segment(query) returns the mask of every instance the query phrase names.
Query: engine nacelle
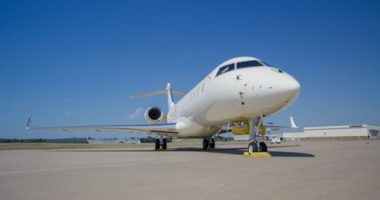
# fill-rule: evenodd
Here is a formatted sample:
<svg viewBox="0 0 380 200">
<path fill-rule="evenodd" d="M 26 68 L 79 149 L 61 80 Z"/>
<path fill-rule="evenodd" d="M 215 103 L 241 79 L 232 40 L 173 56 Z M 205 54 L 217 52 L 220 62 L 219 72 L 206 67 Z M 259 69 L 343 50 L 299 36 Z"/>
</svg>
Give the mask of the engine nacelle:
<svg viewBox="0 0 380 200">
<path fill-rule="evenodd" d="M 147 108 L 144 114 L 144 116 L 146 123 L 150 124 L 166 122 L 166 114 L 162 112 L 160 108 L 158 107 L 150 107 L 148 108 Z"/>
</svg>

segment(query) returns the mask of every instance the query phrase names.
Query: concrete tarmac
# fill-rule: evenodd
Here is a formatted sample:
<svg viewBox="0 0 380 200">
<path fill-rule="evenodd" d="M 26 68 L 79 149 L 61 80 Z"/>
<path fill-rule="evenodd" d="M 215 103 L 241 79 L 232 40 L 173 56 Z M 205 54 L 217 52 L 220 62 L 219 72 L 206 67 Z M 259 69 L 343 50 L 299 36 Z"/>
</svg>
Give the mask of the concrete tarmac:
<svg viewBox="0 0 380 200">
<path fill-rule="evenodd" d="M 245 158 L 242 154 L 246 149 L 246 145 L 238 144 L 230 145 L 217 143 L 217 149 L 209 152 L 202 151 L 200 147 L 171 148 L 166 152 L 154 152 L 151 148 L 101 149 L 49 150 L 8 150 L 0 151 L 0 200 L 6 200 L 83 199 L 93 200 L 102 199 L 174 199 L 213 199 L 217 200 L 226 199 L 277 199 L 281 200 L 292 199 L 340 199 L 344 200 L 371 199 L 376 200 L 380 199 L 380 141 L 320 141 L 318 142 L 287 142 L 270 146 L 273 158 Z"/>
</svg>

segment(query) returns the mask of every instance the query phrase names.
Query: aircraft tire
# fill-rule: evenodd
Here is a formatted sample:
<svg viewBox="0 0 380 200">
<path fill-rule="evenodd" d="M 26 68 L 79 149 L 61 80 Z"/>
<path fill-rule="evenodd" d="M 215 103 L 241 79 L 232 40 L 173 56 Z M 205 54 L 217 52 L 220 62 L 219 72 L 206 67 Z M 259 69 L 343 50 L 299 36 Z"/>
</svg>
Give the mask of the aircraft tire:
<svg viewBox="0 0 380 200">
<path fill-rule="evenodd" d="M 250 142 L 252 143 L 249 143 L 248 147 L 248 151 L 249 153 L 258 152 L 258 145 L 254 142 Z"/>
<path fill-rule="evenodd" d="M 161 148 L 162 146 L 162 150 L 167 150 L 167 139 L 163 139 L 163 142 Z"/>
<path fill-rule="evenodd" d="M 261 151 L 262 152 L 267 152 L 268 150 L 267 146 L 265 142 L 261 142 L 259 143 Z"/>
<path fill-rule="evenodd" d="M 209 140 L 206 138 L 204 138 L 203 141 L 203 150 L 207 150 L 209 147 Z"/>
<path fill-rule="evenodd" d="M 160 150 L 160 141 L 161 140 L 157 139 L 155 141 L 155 149 L 156 151 Z"/>
<path fill-rule="evenodd" d="M 210 139 L 209 146 L 210 149 L 215 149 L 215 141 L 212 137 L 212 139 Z"/>
</svg>

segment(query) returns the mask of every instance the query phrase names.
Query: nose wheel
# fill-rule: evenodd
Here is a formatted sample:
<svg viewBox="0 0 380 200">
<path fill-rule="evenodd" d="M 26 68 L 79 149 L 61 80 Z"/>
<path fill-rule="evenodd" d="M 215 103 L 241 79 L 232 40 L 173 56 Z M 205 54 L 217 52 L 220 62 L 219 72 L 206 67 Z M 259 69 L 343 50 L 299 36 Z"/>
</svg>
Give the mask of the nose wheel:
<svg viewBox="0 0 380 200">
<path fill-rule="evenodd" d="M 259 145 L 260 143 L 259 147 L 260 145 L 261 152 L 268 152 L 268 150 L 267 146 L 265 142 L 260 142 Z"/>
<path fill-rule="evenodd" d="M 262 141 L 264 135 L 263 134 L 260 138 L 259 133 L 259 127 L 261 123 L 261 117 L 257 117 L 257 118 L 251 120 L 250 125 L 250 138 L 249 140 L 251 141 L 248 146 L 248 151 L 249 153 L 260 152 L 268 152 L 268 148 L 265 142 Z"/>
<path fill-rule="evenodd" d="M 249 143 L 248 147 L 248 151 L 249 153 L 258 152 L 267 152 L 268 150 L 266 143 L 262 142 L 259 142 L 259 145 L 257 145 L 257 142 L 253 142 Z"/>
<path fill-rule="evenodd" d="M 248 147 L 248 151 L 249 153 L 258 152 L 259 148 L 258 150 L 258 146 L 256 142 L 253 142 L 249 143 Z"/>
</svg>

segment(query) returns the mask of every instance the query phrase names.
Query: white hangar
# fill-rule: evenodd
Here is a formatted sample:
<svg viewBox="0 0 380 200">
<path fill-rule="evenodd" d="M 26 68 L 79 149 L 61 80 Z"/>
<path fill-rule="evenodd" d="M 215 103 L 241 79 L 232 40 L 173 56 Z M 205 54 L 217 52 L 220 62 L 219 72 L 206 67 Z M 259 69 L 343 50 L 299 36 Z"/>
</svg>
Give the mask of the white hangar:
<svg viewBox="0 0 380 200">
<path fill-rule="evenodd" d="M 291 132 L 283 133 L 283 138 L 286 140 L 315 140 L 332 139 L 341 140 L 339 139 L 345 140 L 349 139 L 356 140 L 367 140 L 380 139 L 380 126 L 374 126 L 363 124 L 359 125 L 350 125 L 332 126 L 310 127 L 305 127 L 303 132 Z"/>
</svg>

